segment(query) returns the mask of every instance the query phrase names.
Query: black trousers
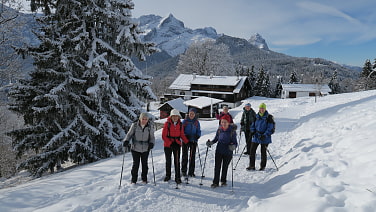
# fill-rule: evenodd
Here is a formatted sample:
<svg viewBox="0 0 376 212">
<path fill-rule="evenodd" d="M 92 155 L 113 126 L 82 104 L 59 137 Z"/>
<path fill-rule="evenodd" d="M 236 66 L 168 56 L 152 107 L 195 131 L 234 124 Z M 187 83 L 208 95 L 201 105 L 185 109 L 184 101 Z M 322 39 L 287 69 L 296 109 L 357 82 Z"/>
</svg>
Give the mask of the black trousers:
<svg viewBox="0 0 376 212">
<path fill-rule="evenodd" d="M 174 143 L 169 147 L 164 147 L 165 156 L 166 162 L 166 176 L 171 177 L 171 162 L 172 164 L 171 157 L 173 153 L 174 159 L 175 176 L 175 180 L 176 180 L 181 178 L 180 173 L 180 154 L 181 148 L 179 144 L 175 143 Z"/>
<path fill-rule="evenodd" d="M 219 184 L 219 180 L 221 180 L 222 183 L 226 183 L 227 181 L 227 174 L 229 165 L 232 159 L 232 155 L 228 155 L 216 153 L 215 156 L 215 162 L 214 175 L 213 184 Z M 221 171 L 221 167 L 222 169 L 222 174 Z M 220 175 L 221 172 L 221 177 Z"/>
<path fill-rule="evenodd" d="M 188 163 L 189 161 L 189 164 L 188 175 L 192 175 L 194 174 L 195 166 L 195 158 L 197 143 L 195 142 L 190 142 L 187 144 L 183 143 L 182 148 L 182 170 L 181 168 L 182 173 L 186 174 L 187 173 Z"/>
<path fill-rule="evenodd" d="M 131 181 L 134 183 L 136 183 L 138 178 L 138 171 L 140 163 L 141 160 L 142 168 L 141 177 L 142 181 L 147 181 L 148 165 L 148 159 L 149 151 L 140 153 L 132 150 L 131 152 L 133 160 L 133 163 L 131 171 Z"/>
<path fill-rule="evenodd" d="M 249 154 L 251 150 L 251 142 L 252 144 L 251 137 L 251 131 L 249 130 L 245 130 L 244 134 L 245 133 L 246 148 L 246 152 Z"/>
<path fill-rule="evenodd" d="M 261 144 L 261 159 L 260 168 L 264 168 L 266 167 L 267 159 L 267 150 L 268 144 Z M 255 167 L 256 152 L 257 148 L 259 145 L 259 143 L 252 142 L 251 147 L 250 158 L 250 162 L 249 166 L 251 167 Z"/>
</svg>

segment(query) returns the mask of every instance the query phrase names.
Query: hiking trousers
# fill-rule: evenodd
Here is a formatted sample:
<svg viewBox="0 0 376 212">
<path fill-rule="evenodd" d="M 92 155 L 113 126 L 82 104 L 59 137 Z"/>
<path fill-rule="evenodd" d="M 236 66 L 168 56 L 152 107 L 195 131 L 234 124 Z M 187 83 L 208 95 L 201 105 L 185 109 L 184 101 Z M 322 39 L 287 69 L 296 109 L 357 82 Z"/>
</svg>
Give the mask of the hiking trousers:
<svg viewBox="0 0 376 212">
<path fill-rule="evenodd" d="M 192 175 L 194 174 L 195 166 L 195 158 L 197 143 L 195 142 L 190 142 L 187 144 L 183 143 L 182 148 L 182 172 L 183 174 L 187 174 L 187 169 L 188 171 L 188 175 Z M 188 162 L 189 164 L 189 170 L 188 167 Z"/>
<path fill-rule="evenodd" d="M 132 183 L 136 183 L 137 182 L 139 166 L 141 161 L 142 170 L 141 173 L 141 180 L 147 182 L 148 164 L 148 159 L 149 151 L 143 152 L 137 152 L 133 150 L 131 152 L 133 160 L 133 163 L 131 171 L 131 176 L 132 174 L 131 181 Z"/>
</svg>

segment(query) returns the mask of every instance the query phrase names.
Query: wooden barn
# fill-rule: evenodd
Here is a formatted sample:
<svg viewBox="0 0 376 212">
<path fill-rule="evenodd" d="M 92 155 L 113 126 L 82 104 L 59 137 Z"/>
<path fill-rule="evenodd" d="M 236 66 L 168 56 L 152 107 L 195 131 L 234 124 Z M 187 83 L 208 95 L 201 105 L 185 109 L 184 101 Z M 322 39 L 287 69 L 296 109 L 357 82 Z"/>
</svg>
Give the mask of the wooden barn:
<svg viewBox="0 0 376 212">
<path fill-rule="evenodd" d="M 207 97 L 199 97 L 194 99 L 185 101 L 184 103 L 187 107 L 188 105 L 188 110 L 191 108 L 195 108 L 197 111 L 197 116 L 201 118 L 211 118 L 215 117 L 215 113 L 219 108 L 219 104 L 224 101 L 223 100 Z"/>
<path fill-rule="evenodd" d="M 157 109 L 160 111 L 160 119 L 163 119 L 168 117 L 172 109 L 176 109 L 180 111 L 181 117 L 184 118 L 186 113 L 188 112 L 188 107 L 184 104 L 184 100 L 181 98 L 177 98 L 166 102 Z"/>
</svg>

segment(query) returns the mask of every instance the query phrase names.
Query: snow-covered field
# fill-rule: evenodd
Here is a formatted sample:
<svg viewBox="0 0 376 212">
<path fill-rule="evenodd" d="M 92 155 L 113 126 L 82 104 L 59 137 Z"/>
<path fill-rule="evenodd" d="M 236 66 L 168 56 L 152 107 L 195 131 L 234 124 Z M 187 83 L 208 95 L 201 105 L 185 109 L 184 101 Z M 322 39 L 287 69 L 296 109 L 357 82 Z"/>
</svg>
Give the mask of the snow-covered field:
<svg viewBox="0 0 376 212">
<path fill-rule="evenodd" d="M 335 95 L 319 98 L 315 104 L 315 98 L 279 99 L 270 99 L 255 97 L 248 99 L 254 110 L 262 102 L 266 102 L 268 111 L 276 117 L 276 132 L 273 136 L 273 143 L 269 146 L 269 150 L 279 169 L 278 171 L 269 156 L 266 171 L 246 171 L 249 159 L 243 156 L 234 172 L 228 171 L 228 187 L 210 188 L 213 176 L 215 146 L 208 151 L 204 177 L 200 187 L 201 169 L 198 154 L 196 160 L 196 178 L 190 178 L 190 184 L 186 185 L 182 184 L 179 189 L 175 189 L 175 184 L 163 182 L 165 161 L 160 129 L 156 133 L 157 143 L 153 153 L 156 187 L 153 182 L 153 167 L 149 157 L 149 185 L 130 185 L 131 154 L 126 154 L 125 159 L 122 186 L 119 190 L 120 175 L 123 155 L 40 178 L 14 187 L 0 189 L 0 211 L 73 211 L 77 212 L 90 211 L 255 211 L 319 211 L 376 211 L 376 169 L 372 168 L 376 160 L 376 141 L 374 133 L 376 126 L 376 91 L 363 92 Z M 214 137 L 218 121 L 201 121 L 203 135 L 199 141 L 199 153 L 203 164 L 206 150 L 205 141 Z M 241 106 L 229 111 L 235 118 L 235 122 L 239 123 L 242 110 Z M 234 167 L 238 160 L 240 153 L 244 146 L 244 136 L 241 136 L 239 152 L 234 156 Z M 4 187 L 9 181 L 4 181 L 0 187 Z M 260 162 L 259 153 L 255 164 Z M 233 173 L 233 188 L 231 183 Z"/>
</svg>

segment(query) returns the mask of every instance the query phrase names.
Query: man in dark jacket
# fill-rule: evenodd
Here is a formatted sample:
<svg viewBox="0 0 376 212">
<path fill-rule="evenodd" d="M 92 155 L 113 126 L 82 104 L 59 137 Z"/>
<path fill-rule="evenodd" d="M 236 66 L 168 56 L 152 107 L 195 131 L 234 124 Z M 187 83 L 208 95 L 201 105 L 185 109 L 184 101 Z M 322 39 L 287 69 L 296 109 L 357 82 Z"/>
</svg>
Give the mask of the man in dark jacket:
<svg viewBox="0 0 376 212">
<path fill-rule="evenodd" d="M 245 134 L 246 146 L 246 152 L 243 154 L 247 155 L 249 154 L 251 146 L 251 138 L 252 136 L 250 128 L 251 128 L 251 124 L 255 121 L 256 117 L 256 115 L 255 111 L 251 108 L 251 104 L 249 103 L 247 103 L 243 109 L 243 112 L 240 123 L 241 125 L 241 132 L 242 130 Z"/>
</svg>

